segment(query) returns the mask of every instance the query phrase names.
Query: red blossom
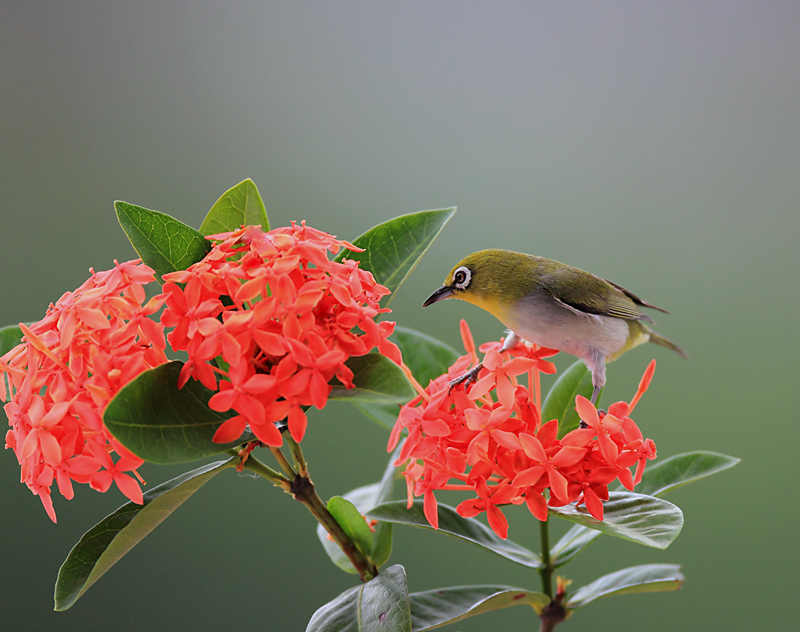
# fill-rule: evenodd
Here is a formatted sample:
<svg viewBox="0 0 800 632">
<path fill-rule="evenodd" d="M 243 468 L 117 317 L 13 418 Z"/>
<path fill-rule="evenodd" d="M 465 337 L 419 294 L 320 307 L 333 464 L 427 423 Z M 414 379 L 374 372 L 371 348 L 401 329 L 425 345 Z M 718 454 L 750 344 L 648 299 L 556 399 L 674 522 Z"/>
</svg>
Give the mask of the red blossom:
<svg viewBox="0 0 800 632">
<path fill-rule="evenodd" d="M 350 357 L 363 355 L 375 349 L 399 364 L 403 362 L 398 347 L 388 340 L 394 329 L 394 322 L 375 322 L 379 315 L 390 310 L 379 307 L 380 298 L 390 293 L 354 260 L 332 261 L 328 257 L 343 248 L 358 250 L 353 245 L 301 223 L 265 232 L 259 227 L 248 226 L 233 232 L 211 236 L 217 241 L 208 256 L 186 270 L 165 275 L 163 324 L 174 329 L 167 335 L 172 348 L 188 352 L 189 357 L 181 376 L 181 385 L 192 376 L 215 392 L 208 405 L 215 411 L 238 413 L 220 426 L 213 440 L 222 443 L 237 440 L 248 426 L 265 445 L 280 446 L 283 438 L 275 423 L 285 420 L 293 440 L 303 440 L 307 425 L 306 409 L 325 407 L 335 378 L 351 389 L 353 374 L 345 364 Z"/>
<path fill-rule="evenodd" d="M 55 480 L 61 495 L 70 500 L 74 494 L 72 482 L 87 483 L 94 489 L 105 493 L 113 483 L 132 501 L 142 504 L 142 493 L 138 480 L 125 472 L 133 472 L 144 463 L 115 441 L 102 424 L 102 414 L 109 401 L 120 389 L 143 371 L 165 362 L 163 326 L 150 318 L 164 303 L 159 296 L 145 302 L 144 285 L 154 280 L 154 271 L 137 260 L 118 264 L 109 271 L 96 272 L 75 291 L 65 293 L 38 323 L 20 326 L 24 336 L 23 342 L 0 359 L 0 397 L 7 401 L 4 407 L 11 427 L 6 436 L 6 447 L 14 450 L 21 467 L 21 479 L 40 500 L 51 519 L 56 522 L 50 488 Z M 115 452 L 119 457 L 116 462 L 111 458 Z"/>
<path fill-rule="evenodd" d="M 458 504 L 457 513 L 467 518 L 486 512 L 489 525 L 500 538 L 507 538 L 508 524 L 501 507 L 524 503 L 538 520 L 547 520 L 548 508 L 574 503 L 581 504 L 598 520 L 603 519 L 603 501 L 608 499 L 608 484 L 618 479 L 629 489 L 640 480 L 645 461 L 655 457 L 655 443 L 644 439 L 629 414 L 633 406 L 621 401 L 611 405 L 608 414 L 597 410 L 586 398 L 577 397 L 576 408 L 585 425 L 559 438 L 557 420 L 541 424 L 537 372 L 555 373 L 555 367 L 543 358 L 555 355 L 555 351 L 521 343 L 501 356 L 499 342 L 480 346 L 487 355 L 477 381 L 466 394 L 462 388 L 450 388 L 450 382 L 478 360 L 469 327 L 462 320 L 461 331 L 467 354 L 458 359 L 446 374 L 432 381 L 425 392 L 402 408 L 390 438 L 389 449 L 394 449 L 403 431 L 409 432 L 396 464 L 404 464 L 410 504 L 415 496 L 424 496 L 425 515 L 432 526 L 437 527 L 436 490 L 470 490 L 477 495 Z M 633 403 L 637 401 L 649 383 L 654 365 L 650 364 Z M 519 382 L 518 376 L 527 373 L 527 385 Z M 636 477 L 627 469 L 637 464 Z"/>
</svg>

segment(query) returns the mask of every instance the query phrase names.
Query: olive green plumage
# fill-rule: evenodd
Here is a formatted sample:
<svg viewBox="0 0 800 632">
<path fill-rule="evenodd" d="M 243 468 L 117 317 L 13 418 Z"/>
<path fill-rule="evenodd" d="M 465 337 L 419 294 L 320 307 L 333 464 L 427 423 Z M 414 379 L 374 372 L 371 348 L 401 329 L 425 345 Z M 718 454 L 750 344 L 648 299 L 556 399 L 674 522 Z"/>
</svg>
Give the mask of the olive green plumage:
<svg viewBox="0 0 800 632">
<path fill-rule="evenodd" d="M 454 266 L 443 285 L 426 300 L 423 306 L 451 297 L 472 303 L 491 313 L 512 331 L 506 346 L 517 337 L 575 355 L 584 361 L 592 372 L 596 398 L 605 381 L 605 364 L 630 349 L 648 341 L 673 350 L 686 357 L 685 353 L 676 345 L 644 324 L 653 320 L 639 308 L 644 307 L 666 312 L 618 285 L 585 271 L 553 260 L 505 250 L 491 249 L 473 253 Z"/>
</svg>

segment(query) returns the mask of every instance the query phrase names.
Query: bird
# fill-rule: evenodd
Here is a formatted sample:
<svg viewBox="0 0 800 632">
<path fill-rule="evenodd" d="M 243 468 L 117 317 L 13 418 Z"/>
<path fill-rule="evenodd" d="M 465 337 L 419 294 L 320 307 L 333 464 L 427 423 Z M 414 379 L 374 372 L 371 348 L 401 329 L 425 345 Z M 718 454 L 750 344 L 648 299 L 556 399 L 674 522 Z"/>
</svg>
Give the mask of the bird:
<svg viewBox="0 0 800 632">
<path fill-rule="evenodd" d="M 423 308 L 445 299 L 456 298 L 473 304 L 492 314 L 509 329 L 500 352 L 514 348 L 521 339 L 575 356 L 584 362 L 591 373 L 593 390 L 591 400 L 594 405 L 606 381 L 606 364 L 631 349 L 648 341 L 672 350 L 687 359 L 687 354 L 677 345 L 650 328 L 646 323 L 654 322 L 640 307 L 669 312 L 646 301 L 619 285 L 588 272 L 547 258 L 500 249 L 487 249 L 470 254 L 455 265 L 444 281 L 423 303 Z M 482 366 L 482 362 L 451 382 L 451 388 L 461 383 L 475 380 Z"/>
</svg>

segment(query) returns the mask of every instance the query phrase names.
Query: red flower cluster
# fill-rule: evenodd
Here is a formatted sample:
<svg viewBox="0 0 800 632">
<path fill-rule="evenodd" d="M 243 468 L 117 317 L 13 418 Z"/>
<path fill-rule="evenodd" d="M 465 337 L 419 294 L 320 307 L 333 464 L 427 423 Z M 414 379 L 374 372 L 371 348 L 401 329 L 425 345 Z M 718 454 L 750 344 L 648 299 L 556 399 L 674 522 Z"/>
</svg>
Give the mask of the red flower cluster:
<svg viewBox="0 0 800 632">
<path fill-rule="evenodd" d="M 373 275 L 351 260 L 329 261 L 328 253 L 335 253 L 342 247 L 357 251 L 354 246 L 303 224 L 263 232 L 260 227 L 249 227 L 212 237 L 220 240 L 203 260 L 182 271 L 164 275 L 166 307 L 161 319 L 164 324 L 175 329 L 167 336 L 173 349 L 188 351 L 189 358 L 181 376 L 181 386 L 192 376 L 217 393 L 210 398 L 209 407 L 220 412 L 231 410 L 238 412 L 219 428 L 213 440 L 222 443 L 239 439 L 247 425 L 264 444 L 280 447 L 283 438 L 274 423 L 288 418 L 288 428 L 295 442 L 303 439 L 307 423 L 305 408 L 325 406 L 331 389 L 329 381 L 336 376 L 346 387 L 352 387 L 352 373 L 344 363 L 349 357 L 364 355 L 377 346 L 380 352 L 400 364 L 400 350 L 386 339 L 394 330 L 394 322 L 374 322 L 378 314 L 389 311 L 379 307 L 379 299 L 390 291 L 375 282 Z"/>
<path fill-rule="evenodd" d="M 410 505 L 414 496 L 423 496 L 425 515 L 432 527 L 438 528 L 437 502 L 433 491 L 445 489 L 474 491 L 478 496 L 458 504 L 457 513 L 469 518 L 485 511 L 491 528 L 502 538 L 507 538 L 508 524 L 500 506 L 525 503 L 533 515 L 542 522 L 548 518 L 548 506 L 557 507 L 571 503 L 584 504 L 592 517 L 603 520 L 603 501 L 608 499 L 608 484 L 617 479 L 629 490 L 641 479 L 646 460 L 656 457 L 655 443 L 645 439 L 629 415 L 649 384 L 656 362 L 652 361 L 631 404 L 616 402 L 605 414 L 580 395 L 575 402 L 583 426 L 558 439 L 558 420 L 541 423 L 538 387 L 538 372 L 555 373 L 555 366 L 543 359 L 557 352 L 521 343 L 509 352 L 511 359 L 504 361 L 498 352 L 499 342 L 480 347 L 486 354 L 478 381 L 468 389 L 450 387 L 450 381 L 462 374 L 477 358 L 469 329 L 462 320 L 462 336 L 468 353 L 453 364 L 448 373 L 431 382 L 426 391 L 402 408 L 388 444 L 393 451 L 404 429 L 409 433 L 396 464 L 404 464 Z M 518 383 L 517 376 L 528 374 L 528 386 Z M 635 475 L 628 469 L 637 464 Z"/>
<path fill-rule="evenodd" d="M 148 317 L 162 307 L 163 299 L 157 297 L 145 303 L 144 285 L 154 280 L 154 271 L 137 260 L 119 264 L 111 270 L 95 273 L 75 291 L 65 293 L 55 305 L 51 305 L 43 319 L 29 326 L 20 325 L 25 341 L 0 358 L 0 391 L 11 428 L 6 435 L 6 447 L 13 449 L 21 466 L 21 479 L 42 502 L 51 520 L 56 521 L 50 488 L 55 480 L 62 495 L 69 500 L 74 496 L 72 481 L 89 484 L 94 489 L 105 493 L 113 483 L 132 501 L 141 504 L 143 495 L 137 480 L 126 474 L 141 466 L 143 461 L 129 452 L 110 435 L 102 423 L 102 413 L 110 399 L 126 384 L 143 371 L 166 361 L 163 327 Z M 112 457 L 115 452 L 120 456 L 115 462 Z"/>
</svg>

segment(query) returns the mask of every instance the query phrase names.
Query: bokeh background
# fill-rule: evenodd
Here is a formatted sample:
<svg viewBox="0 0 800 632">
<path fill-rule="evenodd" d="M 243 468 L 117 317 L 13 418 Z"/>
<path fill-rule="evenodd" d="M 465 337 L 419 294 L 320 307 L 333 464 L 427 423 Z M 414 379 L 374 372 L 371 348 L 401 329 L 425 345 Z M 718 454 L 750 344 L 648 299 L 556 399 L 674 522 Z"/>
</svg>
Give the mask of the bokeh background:
<svg viewBox="0 0 800 632">
<path fill-rule="evenodd" d="M 296 218 L 348 239 L 397 214 L 456 205 L 460 209 L 392 303 L 397 321 L 458 345 L 458 319 L 466 317 L 481 342 L 502 335 L 500 323 L 471 305 L 450 301 L 422 312 L 420 305 L 460 257 L 480 248 L 503 247 L 554 258 L 601 274 L 672 311 L 657 318 L 660 331 L 686 347 L 690 362 L 657 347 L 638 348 L 610 367 L 606 401 L 630 397 L 650 357 L 659 360 L 654 385 L 637 412 L 637 420 L 663 456 L 702 448 L 741 457 L 737 468 L 670 494 L 686 514 L 684 532 L 666 552 L 603 537 L 566 568 L 576 587 L 628 564 L 681 562 L 688 580 L 680 593 L 608 598 L 577 612 L 563 630 L 793 629 L 797 584 L 797 389 L 800 199 L 800 4 L 792 1 L 557 2 L 246 2 L 4 2 L 0 3 L 0 324 L 39 319 L 49 303 L 85 280 L 89 266 L 101 269 L 135 255 L 114 220 L 114 199 L 165 211 L 196 227 L 219 194 L 248 176 L 258 184 L 274 226 Z M 60 523 L 56 527 L 22 484 L 13 453 L 0 454 L 3 527 L 0 560 L 0 627 L 4 630 L 302 630 L 316 608 L 355 583 L 327 562 L 304 508 L 261 481 L 226 473 L 213 480 L 107 574 L 67 613 L 52 613 L 52 588 L 59 565 L 81 534 L 124 501 L 120 494 L 80 490 L 73 502 L 55 501 Z M 346 405 L 334 405 L 312 418 L 305 447 L 320 494 L 327 498 L 378 478 L 384 466 L 386 433 Z M 468 583 L 502 583 L 538 589 L 538 577 L 522 567 L 438 534 L 398 528 L 392 562 L 406 565 L 411 591 Z M 537 629 L 538 622 L 527 608 L 511 608 L 451 626 L 461 631 Z M 512 516 L 511 538 L 536 548 L 536 527 L 522 509 Z M 154 485 L 189 468 L 147 466 L 143 475 Z"/>
</svg>

